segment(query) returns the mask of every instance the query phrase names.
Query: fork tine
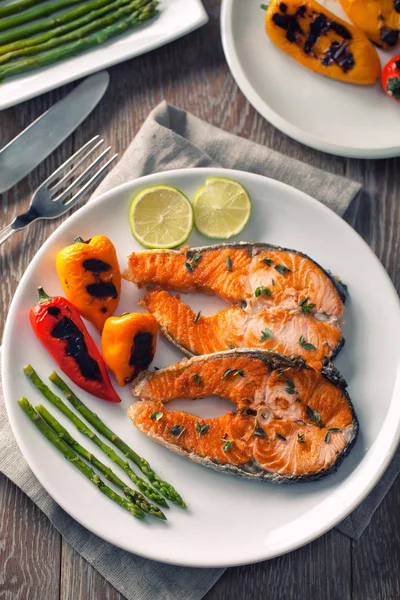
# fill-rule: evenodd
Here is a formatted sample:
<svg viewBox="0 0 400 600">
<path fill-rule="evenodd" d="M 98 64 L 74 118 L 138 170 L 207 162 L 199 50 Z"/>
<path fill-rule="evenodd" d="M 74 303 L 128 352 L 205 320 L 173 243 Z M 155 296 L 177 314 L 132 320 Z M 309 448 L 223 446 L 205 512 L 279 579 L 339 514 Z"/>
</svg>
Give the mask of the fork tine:
<svg viewBox="0 0 400 600">
<path fill-rule="evenodd" d="M 74 164 L 73 164 L 71 169 L 67 171 L 67 173 L 60 180 L 56 182 L 53 186 L 49 187 L 49 190 L 52 195 L 66 183 L 72 176 L 75 172 L 87 159 L 91 157 L 104 142 L 104 139 L 100 139 L 95 145 Z"/>
<path fill-rule="evenodd" d="M 69 210 L 86 192 L 102 177 L 105 171 L 109 166 L 117 157 L 119 153 L 115 153 L 91 178 L 71 199 L 64 203 L 65 208 Z"/>
<path fill-rule="evenodd" d="M 81 173 L 64 191 L 57 196 L 53 198 L 53 201 L 61 203 L 64 203 L 73 190 L 79 186 L 80 184 L 84 182 L 94 169 L 103 159 L 107 155 L 111 149 L 111 146 L 109 146 Z"/>
<path fill-rule="evenodd" d="M 49 187 L 49 186 L 59 175 L 64 173 L 72 163 L 88 149 L 92 144 L 98 140 L 100 136 L 96 135 L 95 137 L 90 140 L 85 144 L 74 154 L 68 159 L 59 167 L 42 183 L 38 189 L 45 187 Z"/>
</svg>

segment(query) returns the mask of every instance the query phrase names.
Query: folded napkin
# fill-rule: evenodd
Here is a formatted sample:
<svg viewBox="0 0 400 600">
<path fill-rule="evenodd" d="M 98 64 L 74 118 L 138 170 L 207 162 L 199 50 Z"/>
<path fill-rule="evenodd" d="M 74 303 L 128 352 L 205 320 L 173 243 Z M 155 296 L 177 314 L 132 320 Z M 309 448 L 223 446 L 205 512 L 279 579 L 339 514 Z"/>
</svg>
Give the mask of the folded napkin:
<svg viewBox="0 0 400 600">
<path fill-rule="evenodd" d="M 117 165 L 100 186 L 93 197 L 129 180 L 154 172 L 189 167 L 219 166 L 255 172 L 287 183 L 311 195 L 342 215 L 360 189 L 360 185 L 350 180 L 327 173 L 252 142 L 229 134 L 206 123 L 186 112 L 163 102 L 154 109 Z M 0 393 L 0 470 L 25 492 L 42 510 L 65 539 L 121 593 L 129 600 L 200 600 L 223 573 L 225 569 L 203 569 L 176 567 L 147 560 L 119 549 L 93 535 L 67 515 L 52 499 L 41 486 L 26 464 L 15 441 L 8 422 L 3 400 Z M 400 456 L 399 451 L 382 479 L 370 495 L 353 514 L 337 527 L 341 532 L 355 539 L 359 537 L 400 470 Z"/>
</svg>

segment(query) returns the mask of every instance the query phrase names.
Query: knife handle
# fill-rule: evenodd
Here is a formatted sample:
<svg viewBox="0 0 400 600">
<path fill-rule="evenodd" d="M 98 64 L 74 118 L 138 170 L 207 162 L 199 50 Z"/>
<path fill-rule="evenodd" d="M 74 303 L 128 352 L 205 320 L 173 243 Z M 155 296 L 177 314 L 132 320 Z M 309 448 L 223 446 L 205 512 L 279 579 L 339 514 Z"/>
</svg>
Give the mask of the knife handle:
<svg viewBox="0 0 400 600">
<path fill-rule="evenodd" d="M 0 247 L 16 230 L 10 224 L 0 231 Z"/>
</svg>

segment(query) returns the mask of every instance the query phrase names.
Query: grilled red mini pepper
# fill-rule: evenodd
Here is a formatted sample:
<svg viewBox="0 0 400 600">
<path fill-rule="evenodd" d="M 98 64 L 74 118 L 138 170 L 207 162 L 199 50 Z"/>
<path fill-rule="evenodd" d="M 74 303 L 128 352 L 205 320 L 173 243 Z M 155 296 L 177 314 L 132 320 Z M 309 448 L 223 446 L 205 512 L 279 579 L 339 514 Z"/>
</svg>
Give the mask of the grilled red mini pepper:
<svg viewBox="0 0 400 600">
<path fill-rule="evenodd" d="M 111 384 L 105 364 L 98 349 L 86 328 L 77 310 L 71 303 L 61 296 L 51 298 L 44 292 L 43 288 L 39 288 L 39 302 L 30 310 L 30 322 L 37 337 L 64 373 L 78 386 L 95 396 L 111 402 L 121 402 Z"/>
<path fill-rule="evenodd" d="M 389 96 L 396 101 L 400 101 L 400 55 L 396 55 L 386 64 L 383 70 L 382 75 L 382 85 L 385 92 Z"/>
</svg>

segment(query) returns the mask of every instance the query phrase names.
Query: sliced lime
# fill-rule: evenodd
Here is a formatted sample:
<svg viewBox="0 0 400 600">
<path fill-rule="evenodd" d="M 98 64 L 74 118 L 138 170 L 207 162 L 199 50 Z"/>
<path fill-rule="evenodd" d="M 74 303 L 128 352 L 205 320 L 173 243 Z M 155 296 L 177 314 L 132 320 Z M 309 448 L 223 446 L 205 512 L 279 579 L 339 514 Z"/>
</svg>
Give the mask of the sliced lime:
<svg viewBox="0 0 400 600">
<path fill-rule="evenodd" d="M 184 194 L 173 187 L 162 185 L 148 188 L 140 192 L 134 199 L 131 205 L 129 218 L 132 232 L 134 236 L 140 244 L 148 248 L 173 248 L 185 242 L 189 237 L 193 227 L 193 212 L 192 205 Z"/>
<path fill-rule="evenodd" d="M 226 239 L 238 234 L 244 229 L 251 215 L 251 200 L 245 188 L 239 183 L 231 179 L 220 177 L 213 177 L 206 180 L 206 185 L 198 190 L 193 200 L 193 204 L 195 225 L 198 231 L 204 235 L 211 238 L 219 238 Z"/>
</svg>

